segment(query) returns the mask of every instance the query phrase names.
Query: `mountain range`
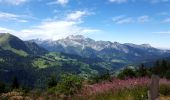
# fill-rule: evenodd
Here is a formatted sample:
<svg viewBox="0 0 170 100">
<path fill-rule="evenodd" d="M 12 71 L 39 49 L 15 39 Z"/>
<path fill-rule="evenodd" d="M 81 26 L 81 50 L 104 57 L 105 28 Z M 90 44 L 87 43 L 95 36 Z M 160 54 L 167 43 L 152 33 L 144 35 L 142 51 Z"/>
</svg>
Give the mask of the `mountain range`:
<svg viewBox="0 0 170 100">
<path fill-rule="evenodd" d="M 109 72 L 114 75 L 120 69 L 130 65 L 136 66 L 141 63 L 149 62 L 158 59 L 166 57 L 170 57 L 170 50 L 161 50 L 153 47 L 147 44 L 137 45 L 128 43 L 122 44 L 117 42 L 103 41 L 96 41 L 92 39 L 79 35 L 71 36 L 66 37 L 66 38 L 54 41 L 50 40 L 43 40 L 37 39 L 26 41 L 24 41 L 17 37 L 8 33 L 1 33 L 0 36 L 0 80 L 8 84 L 10 84 L 13 78 L 17 77 L 21 85 L 25 87 L 38 88 L 42 88 L 46 87 L 48 81 L 51 75 L 54 75 L 60 78 L 60 74 L 65 73 L 73 73 L 83 77 L 87 79 L 93 76 L 100 75 L 104 74 Z"/>
<path fill-rule="evenodd" d="M 122 44 L 117 42 L 103 41 L 96 41 L 92 39 L 88 38 L 83 37 L 85 36 L 79 35 L 72 35 L 63 39 L 55 40 L 57 41 L 47 40 L 41 40 L 39 39 L 29 40 L 36 43 L 40 46 L 51 52 L 60 52 L 69 54 L 78 55 L 87 58 L 99 58 L 105 61 L 110 62 L 121 63 L 119 62 L 130 64 L 139 63 L 137 62 L 142 62 L 150 60 L 157 59 L 163 57 L 170 56 L 170 51 L 168 50 L 163 50 L 155 48 L 148 44 L 137 45 L 135 44 L 128 43 Z"/>
</svg>

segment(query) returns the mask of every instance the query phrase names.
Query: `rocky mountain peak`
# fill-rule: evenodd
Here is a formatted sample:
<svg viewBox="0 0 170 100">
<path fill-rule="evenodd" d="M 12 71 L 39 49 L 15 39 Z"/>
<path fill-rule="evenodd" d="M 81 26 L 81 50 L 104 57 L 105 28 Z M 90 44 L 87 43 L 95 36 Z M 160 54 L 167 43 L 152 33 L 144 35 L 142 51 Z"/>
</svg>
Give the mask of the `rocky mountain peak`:
<svg viewBox="0 0 170 100">
<path fill-rule="evenodd" d="M 83 35 L 71 35 L 65 38 L 68 39 L 79 40 L 86 39 Z"/>
<path fill-rule="evenodd" d="M 149 44 L 142 44 L 141 46 L 145 47 L 146 48 L 151 48 L 153 47 Z"/>
</svg>

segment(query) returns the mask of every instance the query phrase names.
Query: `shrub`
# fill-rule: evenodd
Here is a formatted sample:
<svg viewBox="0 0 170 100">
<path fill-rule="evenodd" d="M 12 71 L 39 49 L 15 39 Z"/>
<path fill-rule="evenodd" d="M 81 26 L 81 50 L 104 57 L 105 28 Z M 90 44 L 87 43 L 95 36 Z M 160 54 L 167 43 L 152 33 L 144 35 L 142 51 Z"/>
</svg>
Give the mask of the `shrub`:
<svg viewBox="0 0 170 100">
<path fill-rule="evenodd" d="M 148 69 L 143 65 L 145 64 L 141 64 L 137 70 L 136 70 L 138 78 L 139 77 L 149 76 L 147 75 L 149 74 Z"/>
<path fill-rule="evenodd" d="M 65 95 L 73 95 L 73 94 L 78 92 L 82 87 L 82 78 L 78 77 L 77 75 L 69 74 L 63 74 L 61 77 L 61 79 L 58 83 L 56 87 L 56 89 L 52 89 L 53 91 L 57 90 L 58 93 L 61 93 Z"/>
<path fill-rule="evenodd" d="M 166 78 L 169 79 L 170 79 L 170 70 L 168 70 L 165 75 Z"/>
<path fill-rule="evenodd" d="M 129 68 L 126 68 L 120 72 L 120 73 L 116 76 L 120 79 L 132 78 L 136 77 L 136 73 L 133 69 Z"/>
<path fill-rule="evenodd" d="M 102 75 L 94 75 L 90 77 L 89 82 L 90 83 L 92 84 L 101 82 L 107 80 L 107 81 L 111 81 L 111 74 L 110 76 L 109 72 L 106 73 Z"/>
<path fill-rule="evenodd" d="M 6 87 L 4 83 L 0 82 L 0 93 L 6 92 L 5 91 L 5 87 Z"/>
<path fill-rule="evenodd" d="M 11 88 L 14 89 L 18 89 L 19 87 L 19 83 L 17 77 L 14 77 Z"/>
<path fill-rule="evenodd" d="M 48 88 L 51 88 L 56 86 L 57 85 L 57 81 L 55 75 L 51 75 L 51 76 L 48 83 Z"/>
</svg>

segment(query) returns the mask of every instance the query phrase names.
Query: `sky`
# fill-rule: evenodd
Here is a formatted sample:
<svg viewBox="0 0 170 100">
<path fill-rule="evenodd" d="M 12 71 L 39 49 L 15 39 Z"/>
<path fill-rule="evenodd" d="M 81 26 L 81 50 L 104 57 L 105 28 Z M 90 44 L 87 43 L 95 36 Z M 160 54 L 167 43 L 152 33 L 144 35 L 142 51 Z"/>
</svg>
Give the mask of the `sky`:
<svg viewBox="0 0 170 100">
<path fill-rule="evenodd" d="M 0 33 L 8 32 L 24 40 L 37 39 L 50 39 L 55 40 L 63 38 L 70 35 L 83 35 L 90 38 L 97 40 L 112 41 L 112 42 L 116 41 L 122 43 L 146 44 L 150 44 L 155 47 L 161 48 L 170 49 L 170 0 L 0 0 Z"/>
</svg>

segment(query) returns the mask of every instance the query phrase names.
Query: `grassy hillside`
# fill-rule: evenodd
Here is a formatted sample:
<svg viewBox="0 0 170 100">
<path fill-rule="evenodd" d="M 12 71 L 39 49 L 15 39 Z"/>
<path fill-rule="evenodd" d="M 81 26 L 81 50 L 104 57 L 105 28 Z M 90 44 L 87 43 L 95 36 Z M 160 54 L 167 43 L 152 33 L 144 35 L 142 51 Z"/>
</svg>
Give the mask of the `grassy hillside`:
<svg viewBox="0 0 170 100">
<path fill-rule="evenodd" d="M 2 49 L 11 51 L 21 56 L 28 56 L 30 54 L 36 55 L 40 54 L 44 54 L 47 53 L 47 50 L 44 49 L 40 47 L 34 43 L 30 42 L 25 42 L 20 39 L 19 38 L 8 33 L 1 33 L 0 36 L 0 46 Z"/>
</svg>

